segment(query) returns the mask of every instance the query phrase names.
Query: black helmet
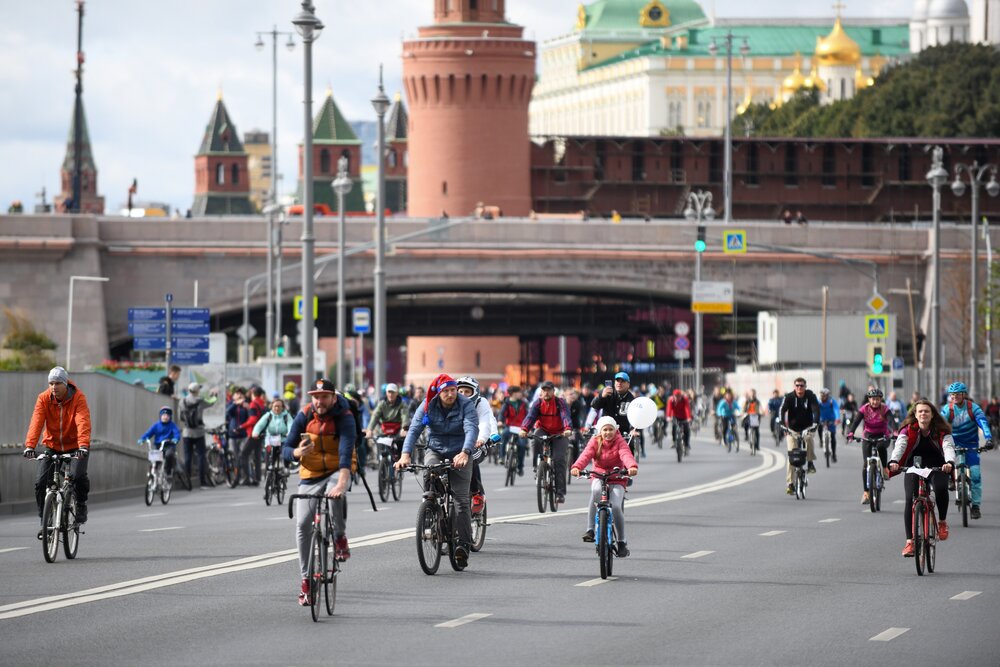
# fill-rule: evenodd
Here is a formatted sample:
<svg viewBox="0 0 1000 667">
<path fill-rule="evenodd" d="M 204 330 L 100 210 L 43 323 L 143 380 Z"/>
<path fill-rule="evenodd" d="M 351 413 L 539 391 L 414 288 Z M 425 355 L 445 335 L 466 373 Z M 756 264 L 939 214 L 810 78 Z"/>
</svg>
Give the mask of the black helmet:
<svg viewBox="0 0 1000 667">
<path fill-rule="evenodd" d="M 883 392 L 879 388 L 875 387 L 876 388 L 869 389 L 866 394 L 866 398 L 884 398 Z"/>
</svg>

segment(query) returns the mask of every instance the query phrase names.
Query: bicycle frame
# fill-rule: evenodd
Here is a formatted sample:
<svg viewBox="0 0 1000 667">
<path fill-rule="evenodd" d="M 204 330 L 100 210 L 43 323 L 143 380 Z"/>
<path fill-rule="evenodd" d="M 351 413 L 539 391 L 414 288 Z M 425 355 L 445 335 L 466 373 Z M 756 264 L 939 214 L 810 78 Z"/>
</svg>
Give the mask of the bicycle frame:
<svg viewBox="0 0 1000 667">
<path fill-rule="evenodd" d="M 581 476 L 601 480 L 601 495 L 599 501 L 595 503 L 596 509 L 594 517 L 594 537 L 596 552 L 600 562 L 600 573 L 602 579 L 606 579 L 613 573 L 613 559 L 617 552 L 618 535 L 615 528 L 613 508 L 610 499 L 609 481 L 613 479 L 629 480 L 626 472 L 618 467 L 608 473 L 601 473 L 591 470 L 580 471 Z M 602 517 L 606 528 L 601 530 Z"/>
<path fill-rule="evenodd" d="M 901 468 L 905 474 L 915 474 L 918 478 L 917 492 L 913 498 L 912 506 L 911 533 L 913 537 L 915 565 L 919 576 L 923 576 L 925 567 L 930 574 L 934 571 L 935 564 L 938 524 L 933 488 L 923 475 L 919 475 L 914 471 L 922 469 L 920 457 L 914 457 L 914 466 Z M 929 469 L 928 477 L 935 472 L 941 471 L 941 467 L 934 467 Z"/>
<path fill-rule="evenodd" d="M 310 547 L 306 570 L 309 576 L 311 612 L 314 622 L 318 622 L 319 612 L 319 597 L 321 586 L 325 594 L 327 615 L 333 615 L 336 595 L 336 580 L 341 568 L 340 563 L 333 552 L 335 540 L 333 521 L 330 512 L 330 497 L 324 494 L 294 494 L 289 498 L 288 517 L 293 518 L 295 500 L 304 499 L 317 502 L 313 515 L 311 545 L 320 544 L 319 555 L 321 562 L 317 572 L 316 564 L 317 550 Z"/>
<path fill-rule="evenodd" d="M 61 536 L 67 558 L 75 558 L 79 535 L 83 533 L 75 521 L 70 525 L 67 513 L 67 499 L 76 492 L 70 487 L 73 481 L 69 468 L 72 460 L 79 457 L 75 454 L 68 454 L 52 452 L 36 455 L 35 461 L 53 460 L 50 480 L 47 486 L 43 508 L 52 508 L 49 514 L 52 518 L 51 528 L 45 524 L 45 514 L 43 510 L 43 552 L 46 562 L 51 563 L 55 561 Z M 71 539 L 70 531 L 74 533 Z M 69 544 L 72 538 L 73 544 Z"/>
</svg>

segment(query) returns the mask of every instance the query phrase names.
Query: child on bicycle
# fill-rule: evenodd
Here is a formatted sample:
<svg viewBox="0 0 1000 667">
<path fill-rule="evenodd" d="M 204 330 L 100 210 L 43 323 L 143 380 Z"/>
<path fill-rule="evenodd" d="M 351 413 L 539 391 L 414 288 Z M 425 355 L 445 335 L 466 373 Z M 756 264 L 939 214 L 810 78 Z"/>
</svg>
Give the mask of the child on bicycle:
<svg viewBox="0 0 1000 667">
<path fill-rule="evenodd" d="M 281 453 L 282 444 L 288 433 L 294 418 L 288 411 L 283 398 L 274 398 L 270 405 L 270 410 L 253 426 L 252 438 L 260 438 L 266 434 L 265 443 L 269 450 L 267 465 L 273 466 L 283 474 L 288 476 L 288 464 L 283 462 L 279 467 L 278 461 L 282 461 Z"/>
<path fill-rule="evenodd" d="M 587 464 L 593 461 L 593 471 L 606 474 L 615 468 L 627 468 L 630 478 L 638 474 L 638 465 L 626 441 L 618 429 L 618 423 L 613 417 L 605 416 L 597 421 L 597 434 L 590 440 L 577 460 L 572 464 L 570 472 L 574 477 L 578 477 Z M 617 545 L 617 555 L 622 558 L 629 555 L 624 527 L 623 503 L 626 483 L 623 479 L 608 479 L 614 521 L 619 541 Z M 600 500 L 601 486 L 600 480 L 594 479 L 591 485 L 591 492 L 588 515 L 588 527 L 583 536 L 583 542 L 594 542 L 595 536 L 593 527 L 596 513 L 596 503 Z"/>
<path fill-rule="evenodd" d="M 932 487 L 938 512 L 938 538 L 941 542 L 947 539 L 949 534 L 946 518 L 949 501 L 948 484 L 955 458 L 955 450 L 950 425 L 937 411 L 928 399 L 920 399 L 913 405 L 913 409 L 903 421 L 888 466 L 891 475 L 898 473 L 901 467 L 913 465 L 913 457 L 920 457 L 922 466 L 926 468 L 940 467 L 941 471 L 934 471 L 927 479 L 928 484 Z M 914 548 L 912 530 L 912 515 L 913 497 L 918 485 L 914 475 L 906 475 L 904 479 L 905 498 L 904 513 L 906 540 L 902 553 L 903 557 L 914 557 Z"/>
<path fill-rule="evenodd" d="M 176 448 L 182 434 L 176 423 L 172 421 L 173 409 L 167 405 L 160 408 L 158 418 L 138 440 L 138 445 L 144 445 L 146 440 L 152 439 L 154 446 L 163 443 L 164 461 L 164 471 L 168 479 L 173 473 L 176 460 Z"/>
<path fill-rule="evenodd" d="M 856 431 L 859 425 L 864 424 L 863 435 L 863 449 L 862 474 L 864 491 L 861 503 L 867 505 L 870 501 L 870 491 L 868 484 L 867 465 L 872 453 L 873 440 L 884 438 L 883 444 L 877 448 L 882 467 L 886 467 L 888 442 L 892 439 L 893 434 L 892 425 L 894 421 L 892 414 L 883 402 L 883 395 L 881 390 L 877 388 L 871 388 L 866 395 L 867 403 L 858 410 L 853 421 L 847 429 L 847 442 L 854 441 Z"/>
</svg>

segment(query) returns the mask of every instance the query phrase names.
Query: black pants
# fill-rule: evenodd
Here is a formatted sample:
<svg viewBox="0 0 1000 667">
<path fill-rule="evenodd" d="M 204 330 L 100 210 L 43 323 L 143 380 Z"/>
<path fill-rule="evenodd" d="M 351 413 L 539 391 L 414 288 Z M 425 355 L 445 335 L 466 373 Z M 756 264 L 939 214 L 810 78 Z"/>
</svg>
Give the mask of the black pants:
<svg viewBox="0 0 1000 667">
<path fill-rule="evenodd" d="M 205 436 L 199 437 L 186 437 L 182 438 L 184 447 L 185 457 L 184 466 L 189 480 L 192 479 L 192 472 L 194 456 L 197 455 L 199 467 L 199 481 L 201 485 L 209 485 L 207 470 Z"/>
<path fill-rule="evenodd" d="M 676 428 L 680 430 L 681 439 L 681 443 L 685 449 L 690 449 L 690 424 L 688 420 L 675 419 Z"/>
<path fill-rule="evenodd" d="M 260 478 L 261 442 L 260 438 L 248 437 L 240 451 L 238 467 L 247 482 L 257 482 Z"/>
<path fill-rule="evenodd" d="M 85 457 L 71 460 L 69 476 L 73 482 L 77 500 L 80 505 L 85 505 L 88 499 L 90 487 L 89 478 L 87 474 L 89 455 Z M 35 488 L 35 494 L 39 517 L 41 517 L 46 493 L 55 461 L 51 459 L 45 459 L 37 462 Z M 54 450 L 47 450 L 47 453 L 54 453 Z"/>
<path fill-rule="evenodd" d="M 566 457 L 568 445 L 568 439 L 564 436 L 560 436 L 553 439 L 549 442 L 551 449 L 551 459 L 555 476 L 556 490 L 557 495 L 565 496 L 566 490 Z M 533 440 L 533 456 L 537 466 L 537 462 L 541 455 L 542 451 L 541 443 L 537 440 Z"/>
<path fill-rule="evenodd" d="M 472 478 L 470 484 L 470 495 L 473 495 L 477 493 L 486 493 L 482 483 L 482 478 L 479 464 L 481 459 L 472 462 L 473 469 L 472 472 Z"/>
<path fill-rule="evenodd" d="M 947 513 L 949 500 L 948 489 L 948 475 L 939 471 L 935 471 L 930 474 L 928 481 L 933 490 L 937 507 L 938 521 L 945 521 Z M 904 516 L 906 539 L 912 539 L 912 509 L 913 497 L 917 493 L 918 483 L 917 474 L 904 474 L 905 504 Z"/>
<path fill-rule="evenodd" d="M 868 491 L 867 473 L 868 459 L 872 453 L 873 441 L 866 439 L 862 439 L 863 455 L 862 478 L 864 491 Z M 877 450 L 883 471 L 887 464 L 887 450 L 889 442 L 886 440 L 878 440 Z M 913 476 L 907 474 L 906 478 L 907 482 Z M 907 503 L 907 507 L 910 507 L 911 498 Z"/>
</svg>

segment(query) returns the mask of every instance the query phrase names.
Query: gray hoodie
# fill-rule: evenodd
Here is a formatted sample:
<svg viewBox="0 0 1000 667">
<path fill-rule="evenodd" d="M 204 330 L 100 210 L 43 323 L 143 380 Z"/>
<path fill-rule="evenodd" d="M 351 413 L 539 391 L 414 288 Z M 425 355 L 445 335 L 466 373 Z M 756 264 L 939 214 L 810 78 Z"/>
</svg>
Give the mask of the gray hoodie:
<svg viewBox="0 0 1000 667">
<path fill-rule="evenodd" d="M 205 409 L 215 404 L 218 400 L 218 396 L 212 396 L 207 399 L 191 394 L 189 394 L 180 401 L 178 420 L 183 424 L 182 433 L 182 437 L 187 438 L 201 438 L 205 436 L 205 429 L 203 423 L 203 414 Z M 193 405 L 197 411 L 197 419 L 193 422 L 201 425 L 197 427 L 189 427 L 185 422 L 185 416 L 187 412 Z"/>
</svg>

